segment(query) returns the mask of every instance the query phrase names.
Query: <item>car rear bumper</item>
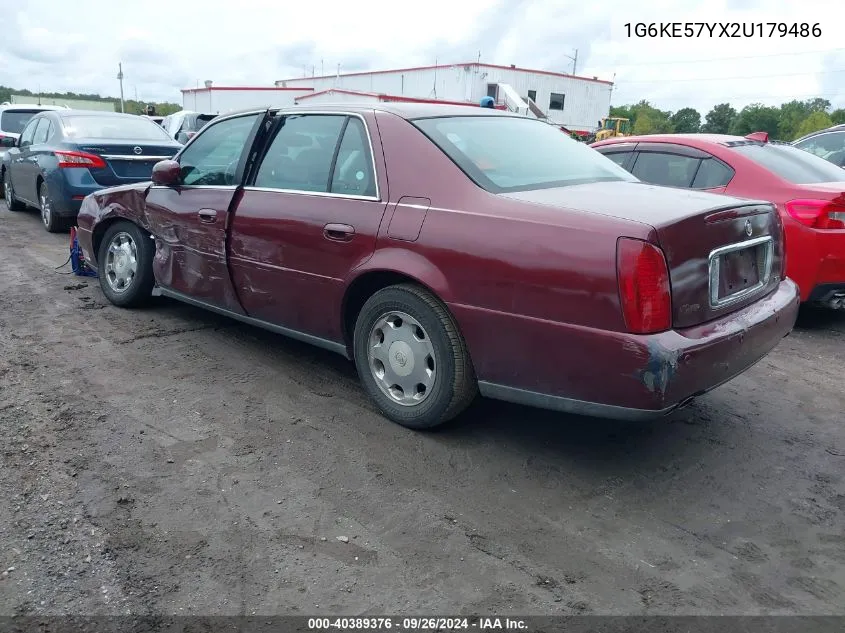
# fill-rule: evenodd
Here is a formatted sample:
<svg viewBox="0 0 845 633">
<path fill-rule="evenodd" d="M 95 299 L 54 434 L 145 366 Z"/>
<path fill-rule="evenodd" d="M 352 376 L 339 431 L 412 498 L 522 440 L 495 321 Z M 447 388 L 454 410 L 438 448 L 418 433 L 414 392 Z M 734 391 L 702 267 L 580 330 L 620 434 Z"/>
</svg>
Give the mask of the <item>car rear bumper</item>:
<svg viewBox="0 0 845 633">
<path fill-rule="evenodd" d="M 456 307 L 456 315 L 467 338 L 471 355 L 478 346 L 496 345 L 490 336 L 498 333 L 500 345 L 509 358 L 500 355 L 491 362 L 489 354 L 481 353 L 482 363 L 476 367 L 481 395 L 576 414 L 632 420 L 647 419 L 664 415 L 739 375 L 767 355 L 793 329 L 800 303 L 797 285 L 788 279 L 781 282 L 775 292 L 755 303 L 722 318 L 699 326 L 644 336 L 597 330 L 485 311 L 483 319 L 473 308 Z"/>
<path fill-rule="evenodd" d="M 103 189 L 103 185 L 95 182 L 88 169 L 65 169 L 57 171 L 57 178 L 47 180 L 51 187 L 51 193 L 56 214 L 62 217 L 72 218 L 77 216 L 85 196 Z"/>
</svg>

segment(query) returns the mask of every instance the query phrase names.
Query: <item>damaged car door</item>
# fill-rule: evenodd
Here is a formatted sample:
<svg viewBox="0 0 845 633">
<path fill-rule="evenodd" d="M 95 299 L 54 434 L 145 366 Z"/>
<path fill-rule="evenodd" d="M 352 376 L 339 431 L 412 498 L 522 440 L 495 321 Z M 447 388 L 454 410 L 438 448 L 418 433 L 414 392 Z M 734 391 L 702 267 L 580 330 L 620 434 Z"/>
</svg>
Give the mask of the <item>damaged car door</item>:
<svg viewBox="0 0 845 633">
<path fill-rule="evenodd" d="M 168 186 L 155 185 L 150 188 L 146 200 L 146 212 L 149 228 L 156 240 L 156 253 L 153 267 L 158 283 L 179 294 L 238 313 L 243 312 L 228 271 L 226 248 L 226 231 L 233 202 L 239 193 L 246 159 L 265 114 L 253 112 L 220 119 L 207 127 L 176 157 L 180 167 L 179 184 Z"/>
</svg>

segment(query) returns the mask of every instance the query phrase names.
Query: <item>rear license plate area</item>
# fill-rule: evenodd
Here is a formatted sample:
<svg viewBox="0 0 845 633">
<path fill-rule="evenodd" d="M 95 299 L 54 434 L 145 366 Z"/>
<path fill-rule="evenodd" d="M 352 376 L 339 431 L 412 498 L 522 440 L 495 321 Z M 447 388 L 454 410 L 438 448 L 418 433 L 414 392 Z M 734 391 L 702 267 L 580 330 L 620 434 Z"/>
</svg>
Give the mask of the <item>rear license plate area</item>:
<svg viewBox="0 0 845 633">
<path fill-rule="evenodd" d="M 764 247 L 757 246 L 737 251 L 731 252 L 720 256 L 718 265 L 720 270 L 719 278 L 720 282 L 718 292 L 718 299 L 724 299 L 760 284 L 761 272 L 759 268 L 761 261 L 759 250 Z"/>
<path fill-rule="evenodd" d="M 153 163 L 141 161 L 112 161 L 112 166 L 115 173 L 118 177 L 127 178 L 150 178 L 152 173 Z"/>
<path fill-rule="evenodd" d="M 715 307 L 740 300 L 767 285 L 770 277 L 773 244 L 770 236 L 722 248 L 711 254 L 710 265 L 710 291 L 711 305 Z"/>
</svg>

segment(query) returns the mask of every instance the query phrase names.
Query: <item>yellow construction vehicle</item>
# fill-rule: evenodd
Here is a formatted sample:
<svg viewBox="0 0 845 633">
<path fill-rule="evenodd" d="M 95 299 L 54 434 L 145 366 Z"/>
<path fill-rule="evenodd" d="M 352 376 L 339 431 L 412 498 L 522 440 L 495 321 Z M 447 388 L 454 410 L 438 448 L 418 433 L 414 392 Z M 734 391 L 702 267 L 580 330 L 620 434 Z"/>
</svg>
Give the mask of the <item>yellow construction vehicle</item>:
<svg viewBox="0 0 845 633">
<path fill-rule="evenodd" d="M 599 128 L 595 135 L 595 140 L 599 141 L 618 136 L 631 136 L 631 129 L 630 120 L 626 118 L 616 117 L 604 117 L 599 122 Z"/>
</svg>

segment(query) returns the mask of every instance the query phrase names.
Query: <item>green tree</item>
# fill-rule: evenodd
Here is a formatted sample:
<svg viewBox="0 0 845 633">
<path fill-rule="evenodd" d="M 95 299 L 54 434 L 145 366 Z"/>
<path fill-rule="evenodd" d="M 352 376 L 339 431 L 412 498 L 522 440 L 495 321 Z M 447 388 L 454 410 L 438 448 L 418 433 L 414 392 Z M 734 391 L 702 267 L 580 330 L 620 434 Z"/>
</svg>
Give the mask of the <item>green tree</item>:
<svg viewBox="0 0 845 633">
<path fill-rule="evenodd" d="M 737 116 L 736 110 L 727 103 L 723 103 L 717 105 L 707 113 L 702 131 L 717 134 L 728 134 L 733 123 Z"/>
<path fill-rule="evenodd" d="M 833 125 L 845 124 L 845 108 L 840 108 L 833 111 L 830 115 L 831 120 Z"/>
<path fill-rule="evenodd" d="M 731 133 L 742 136 L 759 131 L 765 131 L 772 137 L 778 137 L 778 128 L 780 121 L 780 109 L 758 103 L 754 103 L 747 106 L 741 110 L 731 125 Z"/>
<path fill-rule="evenodd" d="M 798 129 L 796 134 L 796 138 L 829 127 L 833 124 L 830 116 L 825 111 L 815 111 L 810 114 L 801 124 Z"/>
<path fill-rule="evenodd" d="M 830 101 L 826 99 L 820 98 L 813 98 L 805 102 L 809 111 L 812 112 L 826 112 L 830 109 L 831 105 Z"/>
<path fill-rule="evenodd" d="M 810 115 L 811 111 L 806 101 L 793 100 L 789 102 L 782 104 L 780 108 L 780 117 L 778 128 L 778 135 L 781 139 L 790 140 L 796 138 L 798 129 L 802 122 Z"/>
<path fill-rule="evenodd" d="M 637 115 L 636 120 L 633 126 L 633 134 L 638 135 L 652 134 L 656 133 L 655 125 L 651 117 L 648 112 L 642 112 Z"/>
<path fill-rule="evenodd" d="M 693 108 L 687 107 L 679 110 L 672 115 L 669 120 L 675 133 L 698 133 L 701 127 L 701 117 L 699 112 Z"/>
</svg>

